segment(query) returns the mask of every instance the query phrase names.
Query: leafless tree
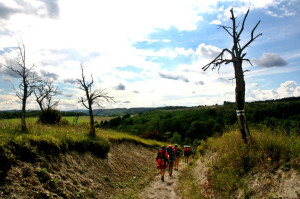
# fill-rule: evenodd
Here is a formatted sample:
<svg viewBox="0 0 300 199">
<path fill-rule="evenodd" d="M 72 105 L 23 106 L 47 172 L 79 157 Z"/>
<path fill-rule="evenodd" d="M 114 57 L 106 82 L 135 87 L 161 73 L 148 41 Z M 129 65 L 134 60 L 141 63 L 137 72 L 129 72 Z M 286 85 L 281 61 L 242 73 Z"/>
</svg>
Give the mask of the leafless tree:
<svg viewBox="0 0 300 199">
<path fill-rule="evenodd" d="M 84 73 L 84 69 L 82 65 L 81 66 L 81 70 L 82 74 L 81 75 L 81 79 L 76 79 L 78 86 L 79 84 L 79 89 L 83 90 L 85 93 L 85 97 L 81 97 L 78 102 L 81 102 L 85 108 L 89 110 L 90 122 L 90 134 L 95 137 L 95 129 L 94 122 L 93 107 L 94 105 L 100 107 L 103 102 L 109 102 L 114 101 L 113 97 L 109 96 L 107 92 L 105 92 L 105 89 L 98 89 L 92 90 L 94 82 L 92 75 L 91 76 L 91 81 L 87 83 Z"/>
<path fill-rule="evenodd" d="M 19 53 L 19 57 L 14 61 L 16 62 L 10 62 L 10 65 L 6 67 L 16 74 L 22 79 L 17 89 L 14 87 L 17 97 L 21 100 L 22 100 L 21 123 L 21 127 L 23 132 L 27 131 L 26 130 L 26 122 L 25 117 L 26 107 L 26 103 L 28 98 L 32 93 L 34 89 L 35 85 L 38 80 L 37 75 L 36 77 L 34 71 L 35 66 L 34 64 L 30 67 L 26 67 L 26 53 L 25 46 L 23 42 L 20 42 L 18 47 Z"/>
<path fill-rule="evenodd" d="M 38 103 L 41 110 L 42 114 L 44 114 L 46 110 L 53 109 L 58 105 L 59 101 L 53 101 L 53 97 L 54 97 L 61 94 L 61 91 L 59 91 L 57 85 L 55 88 L 53 81 L 49 80 L 40 80 L 37 85 L 36 85 L 34 90 L 34 94 L 36 98 L 37 103 Z"/>
<path fill-rule="evenodd" d="M 236 24 L 236 19 L 233 12 L 233 9 L 230 10 L 231 13 L 232 27 L 224 26 L 219 26 L 222 28 L 232 37 L 233 41 L 233 45 L 230 51 L 228 48 L 223 49 L 221 53 L 213 60 L 202 68 L 204 71 L 211 67 L 212 70 L 217 69 L 219 70 L 222 64 L 227 64 L 232 63 L 234 68 L 235 73 L 236 87 L 235 91 L 236 109 L 237 116 L 241 134 L 244 141 L 247 144 L 250 138 L 250 133 L 247 122 L 245 112 L 245 89 L 244 72 L 242 66 L 243 61 L 247 61 L 252 65 L 249 59 L 245 58 L 246 53 L 242 52 L 257 38 L 263 34 L 261 33 L 254 35 L 256 29 L 260 23 L 260 21 L 255 25 L 251 32 L 251 36 L 248 42 L 243 45 L 240 44 L 241 39 L 241 35 L 244 30 L 245 22 L 249 12 L 249 8 L 245 15 L 242 24 L 239 30 L 239 24 Z M 227 53 L 231 54 L 231 58 L 226 58 Z"/>
</svg>

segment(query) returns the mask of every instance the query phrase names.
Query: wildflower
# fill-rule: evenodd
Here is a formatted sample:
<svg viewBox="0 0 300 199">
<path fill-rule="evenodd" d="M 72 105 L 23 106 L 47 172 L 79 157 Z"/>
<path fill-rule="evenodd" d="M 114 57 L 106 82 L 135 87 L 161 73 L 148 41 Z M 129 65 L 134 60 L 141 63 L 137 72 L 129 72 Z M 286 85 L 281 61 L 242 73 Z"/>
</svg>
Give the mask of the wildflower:
<svg viewBox="0 0 300 199">
<path fill-rule="evenodd" d="M 271 158 L 269 156 L 268 161 L 271 161 Z"/>
</svg>

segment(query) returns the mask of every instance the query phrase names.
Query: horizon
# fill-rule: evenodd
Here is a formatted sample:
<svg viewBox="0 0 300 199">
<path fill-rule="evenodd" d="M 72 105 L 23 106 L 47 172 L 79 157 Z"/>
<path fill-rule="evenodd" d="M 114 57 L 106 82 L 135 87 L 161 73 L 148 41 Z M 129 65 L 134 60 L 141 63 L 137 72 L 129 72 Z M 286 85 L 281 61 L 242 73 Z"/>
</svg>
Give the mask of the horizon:
<svg viewBox="0 0 300 199">
<path fill-rule="evenodd" d="M 232 41 L 227 32 L 217 25 L 231 26 L 230 11 L 232 7 L 238 22 L 242 21 L 246 12 L 250 8 L 241 42 L 245 43 L 249 40 L 251 31 L 258 21 L 262 20 L 254 34 L 263 33 L 245 51 L 253 65 L 243 62 L 243 70 L 251 70 L 245 74 L 246 90 L 246 102 L 260 101 L 300 96 L 300 36 L 300 1 L 292 0 L 239 0 L 234 2 L 223 0 L 187 1 L 155 1 L 135 0 L 110 2 L 93 0 L 87 2 L 82 0 L 71 1 L 59 0 L 48 1 L 44 0 L 10 1 L 0 0 L 0 110 L 21 110 L 21 103 L 11 85 L 18 86 L 20 79 L 5 67 L 16 60 L 18 42 L 23 41 L 26 46 L 26 66 L 36 65 L 35 72 L 41 77 L 54 81 L 63 94 L 55 99 L 60 100 L 57 110 L 75 110 L 84 108 L 76 99 L 84 94 L 76 84 L 76 79 L 81 77 L 80 63 L 84 66 L 84 73 L 88 80 L 92 74 L 97 88 L 105 88 L 117 103 L 103 104 L 104 109 L 121 108 L 154 108 L 170 106 L 180 106 L 191 107 L 221 104 L 225 101 L 235 101 L 235 82 L 230 80 L 234 75 L 232 64 L 222 65 L 219 71 L 203 71 L 202 67 L 211 61 L 224 48 L 232 48 Z M 40 110 L 32 95 L 28 100 L 27 109 Z"/>
</svg>

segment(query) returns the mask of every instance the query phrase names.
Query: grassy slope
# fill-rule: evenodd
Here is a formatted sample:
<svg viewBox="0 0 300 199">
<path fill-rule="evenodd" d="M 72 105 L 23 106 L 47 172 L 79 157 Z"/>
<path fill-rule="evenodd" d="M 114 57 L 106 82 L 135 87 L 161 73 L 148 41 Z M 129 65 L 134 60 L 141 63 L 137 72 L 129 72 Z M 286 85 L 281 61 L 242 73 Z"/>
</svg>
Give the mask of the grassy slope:
<svg viewBox="0 0 300 199">
<path fill-rule="evenodd" d="M 146 151 L 153 153 L 154 147 L 156 148 L 164 143 L 159 142 L 152 140 L 147 140 L 131 135 L 110 130 L 101 130 L 97 129 L 95 138 L 90 138 L 88 131 L 89 128 L 85 122 L 81 123 L 77 126 L 73 126 L 69 125 L 65 126 L 49 126 L 37 124 L 34 118 L 27 120 L 28 133 L 23 133 L 19 131 L 20 127 L 19 120 L 4 120 L 0 121 L 0 184 L 2 183 L 4 178 L 9 174 L 8 179 L 11 179 L 12 172 L 16 172 L 16 167 L 23 165 L 21 168 L 28 167 L 28 163 L 33 165 L 38 164 L 42 160 L 49 155 L 60 158 L 65 156 L 60 156 L 59 154 L 69 151 L 77 151 L 81 152 L 90 151 L 104 161 L 101 165 L 106 164 L 107 160 L 103 159 L 111 148 L 115 151 L 117 146 L 131 146 L 130 149 L 138 146 L 151 147 Z M 146 172 L 148 169 L 144 168 L 146 165 L 146 160 L 140 164 L 145 164 L 144 167 L 138 167 L 139 163 L 133 162 L 137 172 L 138 178 L 122 179 L 121 171 L 120 176 L 123 184 L 117 185 L 122 189 L 126 188 L 126 196 L 134 197 L 143 186 L 146 186 L 153 175 L 153 171 L 157 171 L 153 164 L 149 169 L 150 172 Z M 106 182 L 106 175 L 111 179 L 114 178 L 110 175 L 114 173 L 107 173 L 109 174 L 103 174 L 104 177 L 101 183 L 108 184 L 107 193 L 102 194 L 109 194 L 109 189 L 112 188 L 111 193 L 115 193 L 115 189 L 111 184 Z M 49 176 L 48 172 L 51 172 L 43 167 L 37 171 L 33 167 L 30 171 L 34 171 L 41 175 Z M 57 181 L 58 178 L 51 178 L 51 181 L 47 181 L 47 182 Z M 124 195 L 120 194 L 115 197 L 124 198 Z M 131 165 L 127 165 L 126 168 L 132 167 Z M 152 158 L 149 161 L 153 163 Z M 115 169 L 119 169 L 117 165 Z M 131 172 L 135 172 L 133 168 Z M 126 162 L 125 160 L 121 165 Z"/>
<path fill-rule="evenodd" d="M 0 177 L 10 166 L 14 161 L 14 159 L 19 159 L 27 161 L 35 161 L 37 154 L 41 151 L 47 154 L 52 154 L 57 155 L 62 152 L 69 150 L 86 151 L 90 151 L 101 157 L 105 157 L 109 150 L 111 142 L 118 142 L 129 141 L 135 143 L 140 143 L 146 146 L 159 146 L 163 143 L 151 140 L 145 140 L 138 137 L 114 131 L 97 129 L 96 136 L 95 138 L 90 137 L 88 131 L 88 127 L 86 123 L 83 123 L 77 126 L 73 126 L 69 125 L 65 126 L 48 126 L 35 123 L 33 119 L 28 119 L 27 124 L 28 132 L 23 134 L 20 130 L 20 124 L 13 119 L 11 120 L 4 120 L 0 121 L 0 160 L 7 163 L 2 165 L 0 168 Z"/>
<path fill-rule="evenodd" d="M 274 134 L 269 130 L 264 128 L 262 129 L 252 129 L 252 142 L 247 146 L 243 144 L 239 131 L 233 130 L 220 137 L 213 137 L 202 143 L 198 148 L 198 152 L 207 154 L 202 157 L 205 164 L 197 170 L 193 169 L 198 165 L 191 163 L 184 172 L 184 174 L 181 178 L 180 186 L 185 198 L 206 198 L 208 192 L 216 193 L 222 197 L 228 198 L 234 195 L 238 189 L 242 191 L 245 198 L 249 197 L 257 192 L 261 194 L 262 190 L 258 190 L 253 185 L 257 180 L 260 181 L 260 176 L 271 176 L 279 172 L 290 172 L 288 171 L 300 172 L 300 137 L 291 135 Z M 278 186 L 274 180 L 270 177 L 269 187 L 264 189 L 266 195 L 259 197 L 265 197 L 277 188 L 271 186 Z M 201 172 L 206 173 L 200 177 L 206 177 L 206 180 L 198 179 L 194 172 Z M 260 187 L 267 186 L 262 177 Z M 197 181 L 206 182 L 201 185 L 197 185 Z M 277 181 L 280 179 L 285 180 L 279 174 Z M 198 186 L 198 191 L 193 189 Z M 184 186 L 188 184 L 191 186 Z M 211 154 L 214 154 L 212 158 Z"/>
</svg>

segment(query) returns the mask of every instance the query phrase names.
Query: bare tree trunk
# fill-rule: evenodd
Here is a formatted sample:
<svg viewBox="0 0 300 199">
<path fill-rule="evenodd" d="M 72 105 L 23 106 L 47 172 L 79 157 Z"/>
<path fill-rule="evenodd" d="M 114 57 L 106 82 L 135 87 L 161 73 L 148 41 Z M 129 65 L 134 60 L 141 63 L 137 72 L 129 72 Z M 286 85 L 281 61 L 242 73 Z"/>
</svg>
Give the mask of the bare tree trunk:
<svg viewBox="0 0 300 199">
<path fill-rule="evenodd" d="M 24 69 L 23 76 L 23 82 L 24 88 L 23 92 L 22 105 L 21 122 L 21 126 L 22 132 L 26 132 L 27 128 L 26 127 L 26 120 L 25 116 L 26 108 L 26 104 L 28 93 L 28 88 L 27 84 L 26 79 L 27 78 L 25 74 L 26 71 Z"/>
<path fill-rule="evenodd" d="M 235 75 L 236 83 L 235 95 L 236 101 L 236 111 L 238 119 L 239 126 L 240 130 L 243 140 L 245 143 L 246 145 L 248 142 L 248 138 L 250 138 L 250 132 L 247 123 L 245 111 L 245 84 L 243 72 L 242 68 L 242 64 L 238 62 L 234 62 Z"/>
<path fill-rule="evenodd" d="M 91 104 L 89 107 L 90 122 L 91 133 L 90 131 L 91 136 L 95 136 L 97 134 L 95 132 L 94 119 L 92 108 Z"/>
<path fill-rule="evenodd" d="M 22 132 L 26 132 L 26 128 L 27 130 L 26 125 L 25 113 L 26 109 L 26 98 L 23 98 L 22 101 L 22 105 L 21 120 L 21 128 Z M 25 91 L 24 89 L 24 93 L 25 95 Z M 26 94 L 27 96 L 27 91 Z"/>
</svg>

